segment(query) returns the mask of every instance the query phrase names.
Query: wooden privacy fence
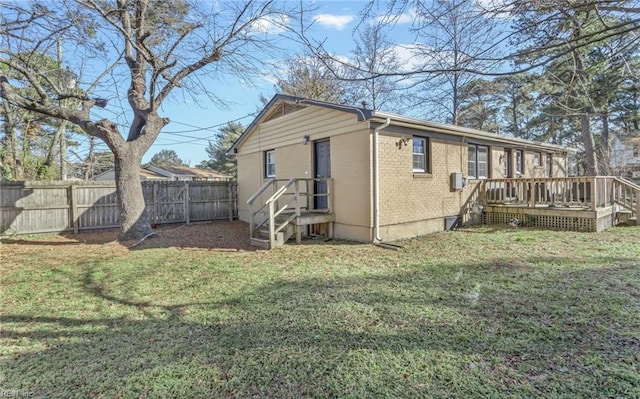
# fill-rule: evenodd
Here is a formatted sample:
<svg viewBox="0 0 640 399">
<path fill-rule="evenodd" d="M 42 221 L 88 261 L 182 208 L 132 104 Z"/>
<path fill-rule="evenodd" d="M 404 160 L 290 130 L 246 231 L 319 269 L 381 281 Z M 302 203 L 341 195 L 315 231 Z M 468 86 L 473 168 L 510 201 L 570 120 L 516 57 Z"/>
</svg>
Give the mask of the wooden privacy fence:
<svg viewBox="0 0 640 399">
<path fill-rule="evenodd" d="M 87 230 L 119 227 L 119 214 L 115 184 L 111 182 L 0 182 L 0 234 L 23 234 Z M 143 181 L 142 186 L 147 210 L 154 225 L 170 223 L 185 223 L 226 219 L 231 220 L 237 217 L 237 192 L 235 183 L 204 181 Z"/>
</svg>

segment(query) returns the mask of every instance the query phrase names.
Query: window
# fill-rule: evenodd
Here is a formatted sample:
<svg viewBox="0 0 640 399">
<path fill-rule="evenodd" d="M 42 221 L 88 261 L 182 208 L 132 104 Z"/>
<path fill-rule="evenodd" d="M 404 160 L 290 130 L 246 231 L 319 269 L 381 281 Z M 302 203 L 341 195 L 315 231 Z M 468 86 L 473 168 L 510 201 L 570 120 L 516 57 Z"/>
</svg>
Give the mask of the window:
<svg viewBox="0 0 640 399">
<path fill-rule="evenodd" d="M 265 165 L 265 176 L 269 178 L 274 177 L 275 177 L 275 150 L 268 150 L 270 151 L 265 151 L 265 157 L 264 155 Z"/>
<path fill-rule="evenodd" d="M 521 150 L 517 150 L 516 153 L 516 174 L 522 176 L 523 174 L 523 151 Z"/>
<path fill-rule="evenodd" d="M 534 158 L 533 165 L 536 166 L 541 166 L 541 153 L 539 152 L 534 152 Z"/>
<path fill-rule="evenodd" d="M 505 149 L 503 155 L 504 171 L 503 173 L 505 178 L 511 178 L 513 173 L 512 168 L 512 153 L 511 149 Z"/>
<path fill-rule="evenodd" d="M 413 145 L 413 171 L 418 172 L 429 173 L 430 171 L 428 165 L 428 141 L 426 138 L 414 137 L 412 138 Z"/>
<path fill-rule="evenodd" d="M 552 170 L 552 154 L 548 153 L 545 156 L 545 162 L 546 176 L 549 177 L 553 177 Z"/>
<path fill-rule="evenodd" d="M 469 178 L 481 179 L 489 177 L 489 154 L 488 147 L 484 146 L 476 145 L 469 145 L 468 150 L 468 174 Z"/>
</svg>

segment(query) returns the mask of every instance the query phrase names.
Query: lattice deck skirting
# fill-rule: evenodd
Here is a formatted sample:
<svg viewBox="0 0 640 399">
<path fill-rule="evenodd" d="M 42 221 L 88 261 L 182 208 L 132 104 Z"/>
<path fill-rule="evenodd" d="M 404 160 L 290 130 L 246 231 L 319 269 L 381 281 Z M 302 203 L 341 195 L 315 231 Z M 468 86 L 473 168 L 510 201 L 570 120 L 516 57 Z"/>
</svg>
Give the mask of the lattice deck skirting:
<svg viewBox="0 0 640 399">
<path fill-rule="evenodd" d="M 582 217 L 560 216 L 534 215 L 530 215 L 522 213 L 503 213 L 485 212 L 483 215 L 483 224 L 508 224 L 515 220 L 518 226 L 527 227 L 537 227 L 557 230 L 578 231 L 593 232 L 597 231 L 597 227 L 596 220 Z"/>
</svg>

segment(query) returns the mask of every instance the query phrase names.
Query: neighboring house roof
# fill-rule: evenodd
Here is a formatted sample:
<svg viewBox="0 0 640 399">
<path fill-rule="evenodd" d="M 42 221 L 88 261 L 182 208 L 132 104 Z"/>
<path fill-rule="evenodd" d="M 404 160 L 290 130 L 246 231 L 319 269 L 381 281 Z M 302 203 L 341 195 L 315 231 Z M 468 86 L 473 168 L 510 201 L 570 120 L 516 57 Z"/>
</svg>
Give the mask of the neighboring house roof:
<svg viewBox="0 0 640 399">
<path fill-rule="evenodd" d="M 169 180 L 166 176 L 141 168 L 140 171 L 140 180 Z M 113 168 L 111 168 L 104 172 L 94 176 L 91 180 L 115 180 L 115 172 Z"/>
<path fill-rule="evenodd" d="M 160 175 L 162 175 L 174 179 L 186 179 L 209 180 L 231 180 L 232 177 L 213 170 L 207 169 L 194 168 L 183 166 L 160 166 L 150 165 L 145 168 Z"/>
<path fill-rule="evenodd" d="M 300 107 L 312 105 L 354 114 L 359 122 L 368 121 L 373 125 L 382 124 L 389 118 L 392 126 L 399 126 L 421 130 L 426 130 L 444 134 L 486 140 L 515 145 L 520 145 L 563 152 L 574 151 L 563 146 L 504 136 L 498 134 L 452 125 L 433 122 L 385 112 L 309 99 L 280 94 L 276 94 L 246 129 L 229 150 L 228 154 L 234 154 L 239 146 L 251 135 L 257 125 L 271 118 L 281 104 L 288 104 Z"/>
<path fill-rule="evenodd" d="M 213 170 L 186 167 L 166 166 L 149 166 L 140 169 L 140 176 L 141 180 L 199 180 L 222 181 L 232 180 L 232 177 Z M 110 169 L 94 177 L 93 180 L 113 180 L 114 169 Z"/>
<path fill-rule="evenodd" d="M 162 175 L 143 168 L 140 169 L 140 177 L 146 180 L 164 180 L 167 178 L 166 177 Z"/>
</svg>

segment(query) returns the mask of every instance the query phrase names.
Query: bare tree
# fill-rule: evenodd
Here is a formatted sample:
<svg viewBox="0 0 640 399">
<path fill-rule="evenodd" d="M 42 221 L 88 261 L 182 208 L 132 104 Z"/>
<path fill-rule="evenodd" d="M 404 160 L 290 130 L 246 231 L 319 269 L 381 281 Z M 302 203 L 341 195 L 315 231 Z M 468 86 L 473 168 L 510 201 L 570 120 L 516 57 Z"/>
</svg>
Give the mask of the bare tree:
<svg viewBox="0 0 640 399">
<path fill-rule="evenodd" d="M 434 0 L 416 3 L 415 12 L 417 16 L 414 29 L 420 44 L 417 50 L 419 57 L 423 60 L 421 67 L 426 73 L 420 96 L 422 104 L 426 104 L 432 111 L 432 118 L 458 125 L 462 99 L 463 87 L 469 86 L 479 73 L 483 74 L 493 69 L 499 69 L 505 62 L 498 60 L 496 42 L 502 33 L 496 28 L 495 20 L 487 17 L 486 13 L 475 1 L 463 0 Z"/>
<path fill-rule="evenodd" d="M 344 95 L 343 84 L 321 60 L 309 54 L 303 54 L 291 57 L 285 61 L 286 67 L 280 72 L 281 76 L 277 78 L 276 89 L 279 93 L 318 100 L 337 103 L 341 101 Z"/>
<path fill-rule="evenodd" d="M 399 58 L 394 48 L 394 44 L 384 30 L 386 25 L 378 22 L 372 22 L 359 25 L 361 29 L 356 38 L 356 44 L 351 55 L 354 68 L 345 69 L 352 82 L 350 86 L 353 90 L 351 102 L 357 104 L 364 103 L 372 109 L 383 109 L 389 111 L 394 111 L 398 108 L 401 98 L 399 77 L 383 75 L 387 73 L 401 70 L 402 66 Z"/>
<path fill-rule="evenodd" d="M 547 1 L 525 0 L 490 0 L 486 1 L 460 0 L 368 0 L 363 4 L 360 14 L 362 21 L 376 19 L 395 27 L 409 18 L 413 21 L 412 28 L 417 38 L 424 33 L 425 23 L 433 16 L 442 14 L 443 7 L 475 7 L 472 14 L 476 17 L 475 21 L 492 20 L 499 23 L 500 27 L 498 31 L 486 32 L 486 36 L 477 36 L 485 44 L 484 51 L 477 51 L 472 62 L 445 65 L 432 62 L 427 62 L 400 70 L 376 74 L 380 76 L 415 77 L 453 72 L 464 73 L 479 76 L 506 76 L 534 70 L 577 49 L 585 48 L 609 38 L 629 35 L 627 40 L 640 41 L 640 9 L 636 0 L 597 0 L 585 2 L 578 2 L 571 0 L 551 0 Z M 531 47 L 535 33 L 541 31 L 544 24 L 562 21 L 562 14 L 570 11 L 591 12 L 603 21 L 615 17 L 617 22 L 604 24 L 591 31 L 580 40 L 566 35 L 557 35 L 553 41 L 538 44 L 536 49 Z M 301 29 L 298 39 L 309 51 L 329 64 L 354 67 L 350 62 L 335 57 L 325 49 L 324 41 L 308 37 L 305 29 Z M 531 11 L 546 11 L 537 17 L 524 23 L 512 23 L 518 16 Z M 504 63 L 527 57 L 535 52 L 539 57 L 530 57 L 528 63 L 520 63 L 515 67 L 504 67 Z M 537 53 L 537 49 L 546 51 Z"/>
<path fill-rule="evenodd" d="M 202 93 L 212 101 L 221 101 L 216 96 L 215 79 L 232 78 L 248 79 L 261 68 L 263 60 L 258 54 L 273 53 L 277 50 L 269 30 L 283 29 L 292 15 L 286 3 L 269 0 L 250 0 L 226 2 L 221 7 L 217 2 L 144 0 L 65 0 L 55 4 L 55 9 L 47 7 L 47 2 L 33 4 L 27 9 L 2 4 L 0 63 L 3 67 L 0 77 L 1 96 L 4 100 L 18 107 L 68 121 L 80 127 L 86 134 L 103 140 L 114 154 L 116 183 L 119 203 L 121 229 L 119 240 L 144 237 L 152 233 L 146 212 L 139 177 L 139 168 L 144 154 L 170 119 L 160 115 L 161 106 L 176 89 L 185 89 L 196 101 Z M 79 69 L 85 65 L 80 82 L 84 89 L 80 93 L 68 86 L 52 84 L 55 90 L 46 90 L 41 82 L 48 75 L 27 62 L 22 64 L 15 60 L 21 54 L 53 54 L 58 39 L 65 45 L 74 45 L 76 57 L 71 63 Z M 97 104 L 104 105 L 104 99 L 125 98 L 129 116 L 127 133 L 121 132 L 121 119 L 100 118 L 93 109 Z M 26 97 L 19 89 L 19 82 L 8 77 L 6 69 L 20 74 L 36 94 Z M 61 99 L 73 98 L 81 102 L 77 108 L 65 107 Z"/>
</svg>

